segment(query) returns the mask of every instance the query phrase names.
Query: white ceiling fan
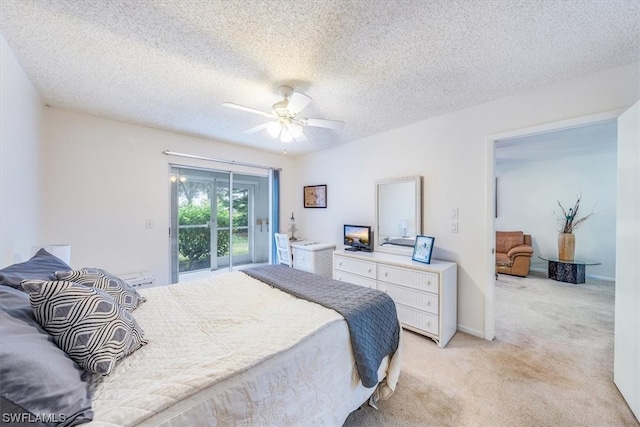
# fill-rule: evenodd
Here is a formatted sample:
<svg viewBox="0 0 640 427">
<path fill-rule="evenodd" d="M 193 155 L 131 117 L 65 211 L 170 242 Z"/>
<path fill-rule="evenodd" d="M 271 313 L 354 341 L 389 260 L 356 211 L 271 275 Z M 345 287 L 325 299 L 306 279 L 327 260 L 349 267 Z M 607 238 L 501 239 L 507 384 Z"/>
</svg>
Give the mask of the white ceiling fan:
<svg viewBox="0 0 640 427">
<path fill-rule="evenodd" d="M 308 96 L 299 92 L 294 92 L 291 87 L 284 85 L 278 88 L 283 98 L 282 100 L 273 104 L 271 113 L 228 102 L 223 103 L 224 106 L 250 112 L 274 119 L 275 121 L 262 124 L 244 131 L 241 133 L 248 134 L 255 133 L 264 129 L 274 138 L 279 138 L 281 142 L 302 141 L 307 140 L 302 128 L 304 126 L 311 126 L 339 130 L 343 129 L 344 123 L 343 121 L 308 118 L 299 115 L 302 110 L 313 100 Z"/>
</svg>

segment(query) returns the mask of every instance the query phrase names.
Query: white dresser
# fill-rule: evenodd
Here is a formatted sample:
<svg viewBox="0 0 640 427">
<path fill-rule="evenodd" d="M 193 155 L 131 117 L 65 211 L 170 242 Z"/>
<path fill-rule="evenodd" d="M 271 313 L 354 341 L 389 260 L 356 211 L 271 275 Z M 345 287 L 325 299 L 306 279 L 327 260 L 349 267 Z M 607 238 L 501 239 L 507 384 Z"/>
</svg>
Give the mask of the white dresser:
<svg viewBox="0 0 640 427">
<path fill-rule="evenodd" d="M 330 244 L 310 241 L 295 241 L 290 243 L 293 260 L 293 268 L 321 275 L 328 278 L 332 277 L 332 254 L 336 247 L 334 244 Z"/>
<path fill-rule="evenodd" d="M 433 260 L 428 264 L 413 261 L 407 256 L 376 252 L 370 253 L 342 251 L 336 251 L 333 255 L 333 279 L 377 289 L 387 293 L 395 301 L 399 319 L 403 327 L 431 338 L 441 347 L 445 346 L 457 331 L 457 263 Z"/>
</svg>

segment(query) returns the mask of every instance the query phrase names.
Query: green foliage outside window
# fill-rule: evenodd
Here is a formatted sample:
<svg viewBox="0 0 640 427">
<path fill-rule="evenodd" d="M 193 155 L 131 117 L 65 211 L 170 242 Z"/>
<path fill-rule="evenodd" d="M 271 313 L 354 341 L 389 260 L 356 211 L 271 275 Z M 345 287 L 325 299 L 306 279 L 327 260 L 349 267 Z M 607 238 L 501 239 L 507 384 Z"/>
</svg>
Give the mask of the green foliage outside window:
<svg viewBox="0 0 640 427">
<path fill-rule="evenodd" d="M 192 195 L 179 191 L 186 199 L 187 203 L 180 206 L 178 210 L 178 222 L 180 226 L 201 226 L 191 228 L 179 227 L 179 255 L 182 260 L 186 260 L 186 266 L 179 271 L 189 271 L 196 268 L 194 266 L 206 260 L 211 256 L 210 249 L 210 227 L 201 227 L 211 221 L 211 204 L 209 198 L 199 198 Z M 234 195 L 234 214 L 233 223 L 237 226 L 248 226 L 248 203 L 247 192 L 237 191 Z M 217 208 L 217 228 L 229 228 L 229 204 L 228 189 L 219 188 Z M 229 235 L 228 230 L 217 230 L 217 257 L 229 256 Z M 234 248 L 238 245 L 238 249 L 248 245 L 246 235 L 239 243 L 234 238 Z M 182 191 L 189 186 L 183 186 Z"/>
<path fill-rule="evenodd" d="M 179 230 L 179 251 L 181 258 L 187 258 L 186 271 L 190 271 L 193 267 L 193 263 L 210 256 L 210 231 L 208 227 L 187 228 L 181 227 Z M 191 225 L 202 225 L 207 223 L 210 219 L 210 204 L 207 202 L 198 204 L 190 203 L 179 207 L 178 214 L 178 221 L 180 226 Z"/>
</svg>

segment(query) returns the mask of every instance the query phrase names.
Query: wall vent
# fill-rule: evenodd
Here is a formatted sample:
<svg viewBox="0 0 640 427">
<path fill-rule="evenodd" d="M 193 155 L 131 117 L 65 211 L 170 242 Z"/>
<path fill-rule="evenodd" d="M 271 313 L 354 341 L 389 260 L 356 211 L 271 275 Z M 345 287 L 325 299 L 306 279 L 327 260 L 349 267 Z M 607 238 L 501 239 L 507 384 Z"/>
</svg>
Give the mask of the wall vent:
<svg viewBox="0 0 640 427">
<path fill-rule="evenodd" d="M 137 272 L 135 273 L 131 273 L 118 275 L 119 279 L 120 278 L 132 286 L 136 288 L 150 287 L 155 286 L 155 278 L 148 272 Z"/>
</svg>

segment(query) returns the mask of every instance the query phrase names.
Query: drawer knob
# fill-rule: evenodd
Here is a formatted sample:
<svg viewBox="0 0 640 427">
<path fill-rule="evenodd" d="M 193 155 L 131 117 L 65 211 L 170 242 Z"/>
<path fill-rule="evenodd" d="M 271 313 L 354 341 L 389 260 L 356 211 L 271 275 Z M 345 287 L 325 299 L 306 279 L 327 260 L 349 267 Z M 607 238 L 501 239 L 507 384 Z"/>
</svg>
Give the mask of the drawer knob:
<svg viewBox="0 0 640 427">
<path fill-rule="evenodd" d="M 427 306 L 431 306 L 431 301 L 427 301 Z"/>
<path fill-rule="evenodd" d="M 371 273 L 371 268 L 370 269 L 369 267 L 368 272 Z"/>
<path fill-rule="evenodd" d="M 388 272 L 385 272 L 384 276 L 387 277 L 388 276 Z"/>
</svg>

